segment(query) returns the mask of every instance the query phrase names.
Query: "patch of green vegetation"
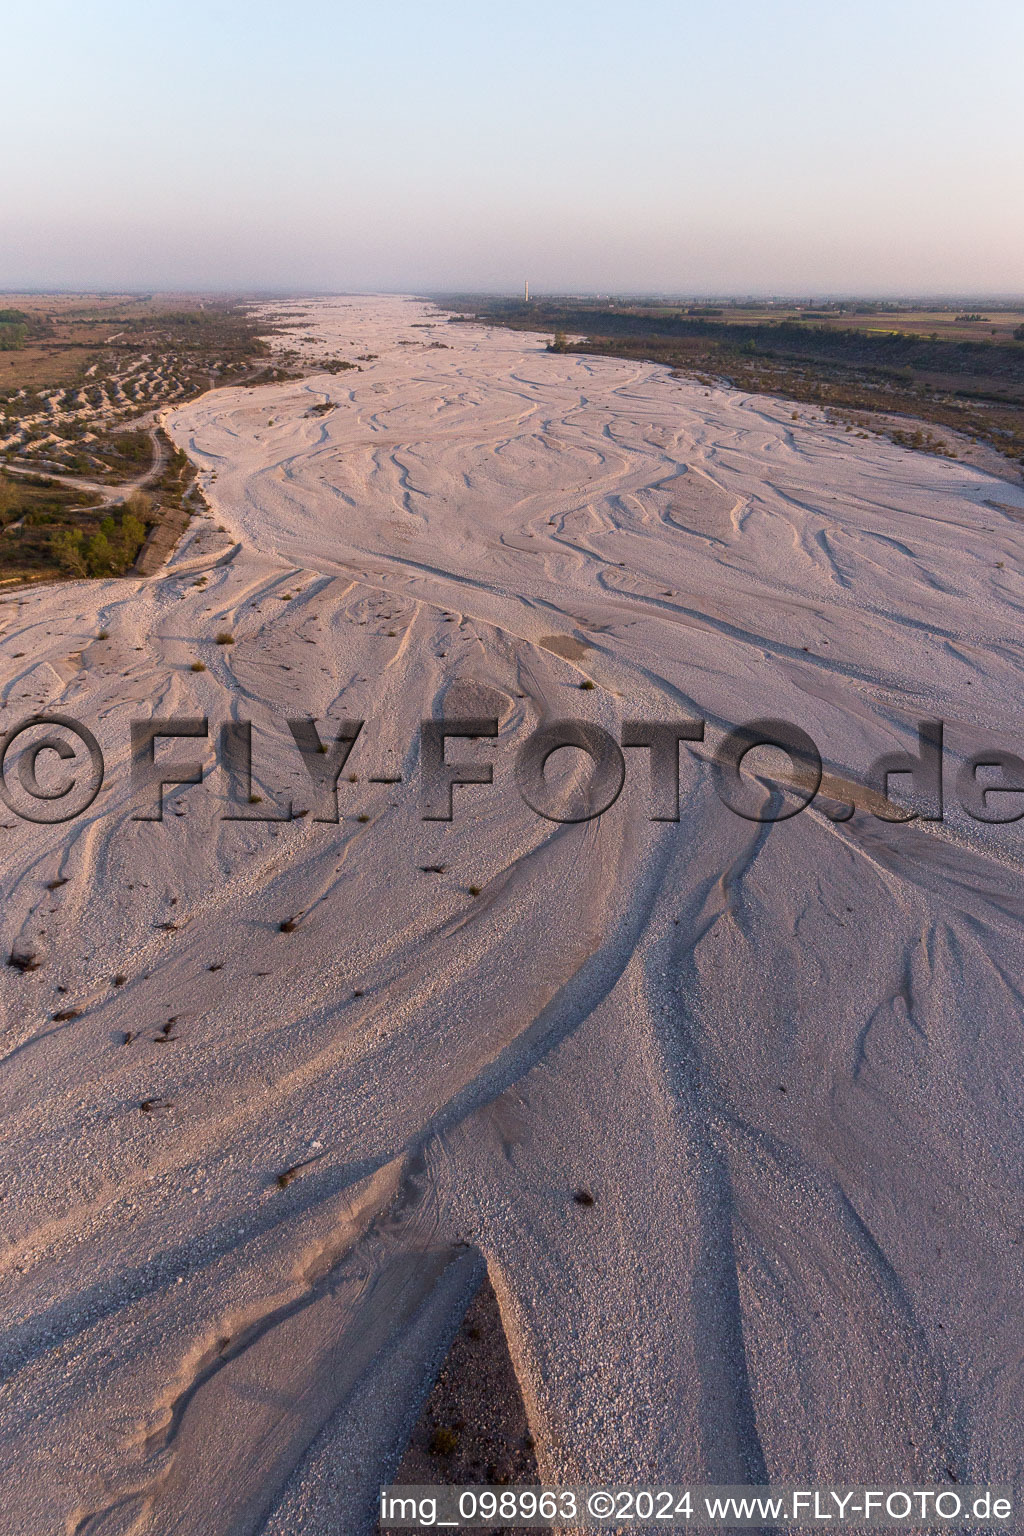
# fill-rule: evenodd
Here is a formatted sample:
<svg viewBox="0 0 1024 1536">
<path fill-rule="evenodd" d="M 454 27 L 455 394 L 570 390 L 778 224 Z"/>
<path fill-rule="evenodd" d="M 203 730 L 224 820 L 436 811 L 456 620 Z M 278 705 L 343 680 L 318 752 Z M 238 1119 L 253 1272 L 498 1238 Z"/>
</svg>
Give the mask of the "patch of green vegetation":
<svg viewBox="0 0 1024 1536">
<path fill-rule="evenodd" d="M 131 569 L 148 534 L 165 512 L 184 507 L 188 512 L 192 500 L 203 500 L 195 485 L 196 470 L 190 461 L 159 428 L 155 434 L 158 453 L 154 461 L 153 438 L 147 431 L 115 432 L 93 440 L 86 468 L 97 488 L 96 492 L 70 485 L 59 476 L 0 472 L 0 529 L 9 530 L 0 536 L 0 579 L 123 576 Z M 101 495 L 99 486 L 120 487 L 126 479 L 131 492 L 120 502 L 104 507 L 111 490 Z"/>
<path fill-rule="evenodd" d="M 74 577 L 120 576 L 126 573 L 134 563 L 149 530 L 145 517 L 150 508 L 144 497 L 135 495 L 124 503 L 110 509 L 93 532 L 71 527 L 61 528 L 50 537 L 50 550 L 59 567 L 67 574 Z"/>
<path fill-rule="evenodd" d="M 0 318 L 0 351 L 9 351 L 18 350 L 24 347 L 28 332 L 25 325 Z M 9 311 L 1 313 L 14 313 Z"/>
<path fill-rule="evenodd" d="M 34 315 L 19 308 L 6 307 L 0 309 L 0 351 L 21 351 L 32 339 L 42 339 L 50 334 L 51 328 L 47 317 Z"/>
<path fill-rule="evenodd" d="M 0 471 L 0 579 L 122 574 L 133 562 L 146 535 L 150 511 L 147 499 L 136 495 L 121 505 L 105 508 L 100 495 L 61 483 L 53 477 L 15 476 Z"/>
</svg>

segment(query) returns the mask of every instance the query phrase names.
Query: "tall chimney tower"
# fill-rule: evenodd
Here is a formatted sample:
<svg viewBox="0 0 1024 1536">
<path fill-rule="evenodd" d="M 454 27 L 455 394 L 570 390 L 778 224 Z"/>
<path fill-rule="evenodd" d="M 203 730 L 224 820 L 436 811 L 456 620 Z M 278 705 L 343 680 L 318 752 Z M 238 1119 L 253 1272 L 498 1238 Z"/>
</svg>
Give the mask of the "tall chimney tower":
<svg viewBox="0 0 1024 1536">
<path fill-rule="evenodd" d="M 526 302 L 529 302 L 529 283 L 527 279 L 524 284 L 524 297 Z"/>
</svg>

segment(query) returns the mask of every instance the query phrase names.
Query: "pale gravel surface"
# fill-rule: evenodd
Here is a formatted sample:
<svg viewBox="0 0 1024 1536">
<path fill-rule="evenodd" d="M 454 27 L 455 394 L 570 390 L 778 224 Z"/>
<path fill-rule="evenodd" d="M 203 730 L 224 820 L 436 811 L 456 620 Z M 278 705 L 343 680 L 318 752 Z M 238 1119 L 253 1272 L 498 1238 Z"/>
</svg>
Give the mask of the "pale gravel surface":
<svg viewBox="0 0 1024 1536">
<path fill-rule="evenodd" d="M 880 752 L 912 743 L 917 718 L 943 716 L 952 747 L 1021 746 L 1021 491 L 967 467 L 856 439 L 787 404 L 678 381 L 656 366 L 544 353 L 542 339 L 459 324 L 412 330 L 430 307 L 398 299 L 305 302 L 303 327 L 338 354 L 380 353 L 362 372 L 208 396 L 166 414 L 168 431 L 200 464 L 213 507 L 163 576 L 38 588 L 0 603 L 3 722 L 46 706 L 82 717 L 104 744 L 108 782 L 89 814 L 61 829 L 33 828 L 4 813 L 3 949 L 36 952 L 39 970 L 3 969 L 0 1478 L 4 1536 L 363 1532 L 484 1260 L 497 1293 L 545 1479 L 1022 1481 L 1021 831 L 983 829 L 954 811 L 943 827 L 831 821 L 817 808 L 769 830 L 735 817 L 716 799 L 708 755 L 724 724 L 776 714 L 810 730 L 835 777 L 857 779 Z M 710 745 L 682 753 L 680 824 L 648 821 L 646 754 L 630 749 L 625 793 L 599 822 L 558 829 L 525 809 L 511 779 L 516 748 L 543 715 L 600 721 L 705 715 Z M 263 804 L 311 806 L 309 781 L 283 724 L 286 715 L 366 719 L 340 789 L 342 825 L 229 823 L 212 738 L 224 719 L 250 719 Z M 133 822 L 127 783 L 127 721 L 148 714 L 209 716 L 208 782 L 171 796 L 163 826 Z M 448 750 L 495 761 L 495 785 L 459 790 L 451 827 L 418 817 L 418 720 L 480 699 L 482 684 L 501 707 L 501 738 Z M 572 661 L 541 643 L 554 634 L 586 644 Z M 160 750 L 180 762 L 204 747 L 180 741 Z M 275 1176 L 310 1160 L 285 1189 Z"/>
</svg>

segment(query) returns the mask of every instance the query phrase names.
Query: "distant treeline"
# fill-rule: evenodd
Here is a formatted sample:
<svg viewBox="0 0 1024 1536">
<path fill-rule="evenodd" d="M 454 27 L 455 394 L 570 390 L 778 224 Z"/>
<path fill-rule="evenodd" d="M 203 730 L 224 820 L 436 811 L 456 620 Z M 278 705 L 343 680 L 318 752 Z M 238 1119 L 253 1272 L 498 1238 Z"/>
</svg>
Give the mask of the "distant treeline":
<svg viewBox="0 0 1024 1536">
<path fill-rule="evenodd" d="M 734 323 L 692 315 L 657 316 L 647 313 L 535 302 L 528 306 L 521 301 L 493 301 L 479 316 L 515 328 L 583 333 L 589 337 L 635 339 L 650 342 L 696 341 L 720 353 L 839 365 L 860 369 L 876 369 L 888 374 L 911 370 L 914 374 L 952 376 L 998 384 L 995 392 L 1001 397 L 1007 384 L 1013 396 L 1024 390 L 1024 346 L 978 340 L 949 340 L 907 332 L 825 326 L 793 321 Z"/>
</svg>

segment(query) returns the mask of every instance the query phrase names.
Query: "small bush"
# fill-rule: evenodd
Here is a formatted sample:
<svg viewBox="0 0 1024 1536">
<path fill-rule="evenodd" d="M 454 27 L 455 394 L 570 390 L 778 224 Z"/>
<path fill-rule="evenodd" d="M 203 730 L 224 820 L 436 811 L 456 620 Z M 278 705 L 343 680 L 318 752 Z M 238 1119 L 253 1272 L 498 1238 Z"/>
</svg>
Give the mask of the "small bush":
<svg viewBox="0 0 1024 1536">
<path fill-rule="evenodd" d="M 101 525 L 101 529 L 86 539 L 84 547 L 84 557 L 88 574 L 95 577 L 112 574 L 115 558 L 114 550 L 106 533 Z"/>
<path fill-rule="evenodd" d="M 221 646 L 234 644 L 234 639 L 232 634 L 227 631 L 220 631 L 216 636 L 216 643 Z"/>
<path fill-rule="evenodd" d="M 81 535 L 68 528 L 55 534 L 50 541 L 50 549 L 60 568 L 72 575 L 83 577 L 88 575 L 82 547 L 83 543 Z"/>
</svg>

